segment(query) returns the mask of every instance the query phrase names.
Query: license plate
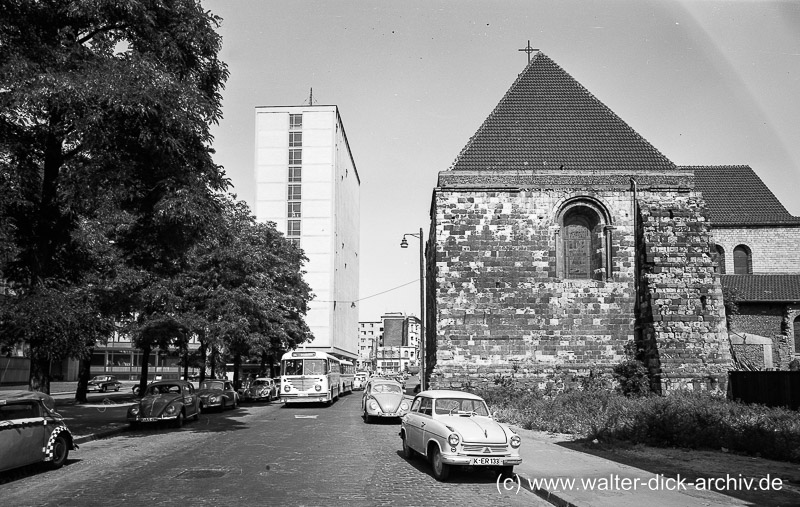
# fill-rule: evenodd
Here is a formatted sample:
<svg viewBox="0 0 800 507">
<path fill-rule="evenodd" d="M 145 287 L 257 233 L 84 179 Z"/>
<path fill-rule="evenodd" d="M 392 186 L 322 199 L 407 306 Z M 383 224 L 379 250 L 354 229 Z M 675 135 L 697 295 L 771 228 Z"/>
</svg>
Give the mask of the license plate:
<svg viewBox="0 0 800 507">
<path fill-rule="evenodd" d="M 503 465 L 503 460 L 499 458 L 471 458 L 471 465 Z"/>
</svg>

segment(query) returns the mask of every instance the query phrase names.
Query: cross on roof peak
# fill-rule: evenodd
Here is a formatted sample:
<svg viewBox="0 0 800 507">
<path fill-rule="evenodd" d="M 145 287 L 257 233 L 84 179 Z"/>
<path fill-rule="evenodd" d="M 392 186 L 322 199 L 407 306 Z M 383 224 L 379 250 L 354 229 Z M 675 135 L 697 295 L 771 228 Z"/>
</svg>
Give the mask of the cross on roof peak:
<svg viewBox="0 0 800 507">
<path fill-rule="evenodd" d="M 540 50 L 536 48 L 532 48 L 530 44 L 530 40 L 529 39 L 526 48 L 518 49 L 518 51 L 526 52 L 528 57 L 528 63 L 530 63 L 531 55 L 531 53 L 537 52 Z"/>
</svg>

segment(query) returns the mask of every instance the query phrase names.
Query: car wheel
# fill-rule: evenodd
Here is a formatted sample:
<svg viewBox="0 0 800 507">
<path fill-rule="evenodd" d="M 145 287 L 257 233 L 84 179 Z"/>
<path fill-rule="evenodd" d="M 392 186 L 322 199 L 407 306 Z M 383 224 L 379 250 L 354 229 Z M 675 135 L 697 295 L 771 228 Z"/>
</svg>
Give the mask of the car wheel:
<svg viewBox="0 0 800 507">
<path fill-rule="evenodd" d="M 443 482 L 447 480 L 449 476 L 450 472 L 450 465 L 444 463 L 441 453 L 438 446 L 434 446 L 433 450 L 433 454 L 431 460 L 433 470 L 433 474 L 436 480 Z"/>
<path fill-rule="evenodd" d="M 366 410 L 364 412 L 364 417 L 365 423 L 370 423 L 372 419 L 370 415 L 368 414 Z"/>
<path fill-rule="evenodd" d="M 117 386 L 116 385 L 115 392 L 119 392 L 120 388 L 121 387 Z"/>
<path fill-rule="evenodd" d="M 406 437 L 405 433 L 402 439 L 403 447 L 403 453 L 404 457 L 408 460 L 410 460 L 414 458 L 415 452 L 408 444 L 407 439 L 407 435 Z"/>
<path fill-rule="evenodd" d="M 237 409 L 239 404 L 238 403 L 238 397 L 234 397 L 234 401 L 232 409 Z"/>
<path fill-rule="evenodd" d="M 102 393 L 106 392 L 107 389 L 106 386 L 101 386 L 99 390 Z"/>
<path fill-rule="evenodd" d="M 193 418 L 194 421 L 198 421 L 201 410 L 201 406 L 199 404 Z"/>
<path fill-rule="evenodd" d="M 184 414 L 181 410 L 178 415 L 174 422 L 174 426 L 177 428 L 181 428 L 183 426 L 184 422 Z"/>
<path fill-rule="evenodd" d="M 55 439 L 53 443 L 52 460 L 48 462 L 49 467 L 55 469 L 61 468 L 67 460 L 69 452 L 69 448 L 67 440 L 63 434 L 59 434 Z"/>
<path fill-rule="evenodd" d="M 223 398 L 221 402 L 221 406 L 220 410 L 223 411 L 227 410 L 227 404 L 225 399 Z"/>
</svg>

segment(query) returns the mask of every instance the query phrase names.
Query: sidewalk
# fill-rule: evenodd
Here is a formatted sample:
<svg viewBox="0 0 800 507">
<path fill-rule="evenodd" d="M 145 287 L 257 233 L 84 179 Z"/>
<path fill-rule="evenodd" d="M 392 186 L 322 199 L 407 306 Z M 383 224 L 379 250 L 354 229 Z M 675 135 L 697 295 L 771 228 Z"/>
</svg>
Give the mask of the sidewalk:
<svg viewBox="0 0 800 507">
<path fill-rule="evenodd" d="M 65 420 L 66 425 L 75 438 L 75 442 L 79 444 L 113 435 L 127 429 L 128 425 L 126 418 L 128 408 L 136 399 L 130 391 L 122 389 L 119 393 L 91 393 L 87 394 L 88 404 L 77 404 L 74 399 L 75 392 L 68 392 L 50 393 L 55 401 L 56 410 Z"/>
<path fill-rule="evenodd" d="M 662 507 L 695 506 L 719 506 L 752 505 L 748 502 L 712 491 L 699 490 L 687 485 L 684 491 L 675 491 L 676 482 L 643 470 L 570 449 L 557 444 L 558 438 L 539 432 L 514 428 L 522 438 L 520 452 L 524 462 L 514 468 L 518 478 L 514 484 L 498 485 L 501 490 L 516 491 L 517 486 L 527 489 L 556 506 L 589 506 L 596 507 L 627 506 L 636 507 L 646 504 Z M 560 479 L 575 480 L 575 487 L 565 488 L 565 482 L 537 484 L 538 479 Z M 597 480 L 592 488 L 588 484 L 592 479 Z"/>
</svg>

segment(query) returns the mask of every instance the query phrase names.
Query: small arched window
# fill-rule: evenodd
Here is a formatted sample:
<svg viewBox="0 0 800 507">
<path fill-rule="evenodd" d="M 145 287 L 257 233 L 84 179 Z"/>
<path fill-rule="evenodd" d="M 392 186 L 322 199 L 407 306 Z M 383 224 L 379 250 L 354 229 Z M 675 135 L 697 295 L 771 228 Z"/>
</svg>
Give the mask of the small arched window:
<svg viewBox="0 0 800 507">
<path fill-rule="evenodd" d="M 716 262 L 717 264 L 715 271 L 720 274 L 725 274 L 725 252 L 723 247 L 717 244 L 714 244 L 711 251 L 712 260 Z"/>
<path fill-rule="evenodd" d="M 734 274 L 752 274 L 752 258 L 750 249 L 744 245 L 740 245 L 734 248 Z"/>
<path fill-rule="evenodd" d="M 610 273 L 610 267 L 603 265 L 610 263 L 608 248 L 609 238 L 606 223 L 597 204 L 591 201 L 576 201 L 567 205 L 559 218 L 561 227 L 558 260 L 558 272 L 560 277 L 571 279 L 589 279 L 602 280 L 604 273 Z"/>
<path fill-rule="evenodd" d="M 794 350 L 795 354 L 800 354 L 800 316 L 794 320 Z"/>
</svg>

